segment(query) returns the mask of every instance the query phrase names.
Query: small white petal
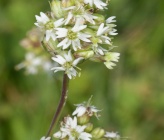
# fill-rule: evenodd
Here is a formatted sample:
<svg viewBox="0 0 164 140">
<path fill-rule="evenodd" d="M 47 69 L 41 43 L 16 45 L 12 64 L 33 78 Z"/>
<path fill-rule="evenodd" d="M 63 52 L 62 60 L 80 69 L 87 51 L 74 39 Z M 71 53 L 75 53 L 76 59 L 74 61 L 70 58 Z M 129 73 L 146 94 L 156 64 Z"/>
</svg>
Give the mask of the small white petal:
<svg viewBox="0 0 164 140">
<path fill-rule="evenodd" d="M 73 32 L 77 32 L 86 28 L 88 26 L 86 25 L 82 25 L 78 26 L 80 25 L 75 25 L 72 29 Z"/>
<path fill-rule="evenodd" d="M 105 33 L 109 27 L 104 27 L 104 23 L 102 23 L 99 27 L 98 31 L 97 32 L 97 36 L 99 36 Z"/>
<path fill-rule="evenodd" d="M 68 41 L 68 38 L 66 38 L 60 42 L 57 46 L 58 47 L 64 46 Z"/>
<path fill-rule="evenodd" d="M 57 38 L 62 38 L 67 36 L 68 29 L 62 28 L 56 28 L 57 32 L 56 30 Z"/>
<path fill-rule="evenodd" d="M 57 57 L 52 57 L 53 60 L 62 65 L 67 61 L 61 56 L 59 55 L 55 56 Z"/>
<path fill-rule="evenodd" d="M 84 0 L 84 3 L 87 4 L 89 4 L 92 8 L 93 4 L 93 0 Z"/>
<path fill-rule="evenodd" d="M 72 64 L 74 65 L 72 66 L 76 66 L 80 61 L 84 59 L 83 57 L 78 57 L 80 58 L 75 59 Z"/>
<path fill-rule="evenodd" d="M 70 12 L 69 12 L 66 20 L 65 21 L 65 25 L 67 25 L 73 17 L 73 14 Z"/>
<path fill-rule="evenodd" d="M 56 40 L 56 36 L 55 33 L 51 30 L 46 30 L 46 41 L 49 41 L 50 37 L 51 38 L 55 41 Z"/>
<path fill-rule="evenodd" d="M 106 21 L 107 24 L 114 22 L 116 22 L 116 20 L 113 20 L 117 17 L 116 16 L 113 16 L 109 17 Z"/>
<path fill-rule="evenodd" d="M 97 32 L 97 36 L 101 35 L 102 30 L 104 26 L 104 23 L 102 23 L 99 27 Z"/>
<path fill-rule="evenodd" d="M 73 39 L 72 44 L 72 46 L 75 51 L 77 51 L 76 44 L 76 43 Z"/>
<path fill-rule="evenodd" d="M 104 62 L 104 63 L 108 69 L 112 69 L 114 68 L 112 67 L 117 65 L 112 62 Z"/>
<path fill-rule="evenodd" d="M 66 70 L 62 67 L 54 67 L 50 69 L 55 71 L 53 72 L 64 71 Z"/>
<path fill-rule="evenodd" d="M 92 15 L 85 13 L 84 16 L 85 19 L 89 22 L 93 24 L 95 24 L 94 19 L 93 21 L 94 17 Z"/>
<path fill-rule="evenodd" d="M 78 117 L 82 116 L 86 111 L 86 107 L 80 106 L 81 107 L 77 107 L 75 111 L 74 111 L 72 115 L 76 115 L 76 113 Z"/>
<path fill-rule="evenodd" d="M 100 0 L 94 0 L 94 4 L 95 4 L 97 8 L 102 9 L 103 9 L 104 6 L 106 6 L 108 5 Z"/>
<path fill-rule="evenodd" d="M 49 19 L 46 14 L 45 14 L 42 12 L 40 12 L 41 17 L 41 21 L 44 23 L 46 23 L 50 20 Z"/>
<path fill-rule="evenodd" d="M 71 44 L 71 40 L 69 40 L 63 45 L 63 49 L 67 49 Z M 67 38 L 66 37 L 66 39 L 67 39 Z"/>
<path fill-rule="evenodd" d="M 61 26 L 64 22 L 64 18 L 62 18 L 54 22 L 55 27 L 57 27 Z"/>
<path fill-rule="evenodd" d="M 72 57 L 70 49 L 68 53 L 69 54 L 64 54 L 64 56 L 67 62 L 71 62 L 72 61 Z"/>
<path fill-rule="evenodd" d="M 116 131 L 116 133 L 114 132 L 105 132 L 107 133 L 103 136 L 105 137 L 115 139 L 116 138 L 120 138 L 120 137 Z"/>
<path fill-rule="evenodd" d="M 91 42 L 88 38 L 92 36 L 82 33 L 79 33 L 78 36 L 78 38 L 85 42 Z"/>
</svg>

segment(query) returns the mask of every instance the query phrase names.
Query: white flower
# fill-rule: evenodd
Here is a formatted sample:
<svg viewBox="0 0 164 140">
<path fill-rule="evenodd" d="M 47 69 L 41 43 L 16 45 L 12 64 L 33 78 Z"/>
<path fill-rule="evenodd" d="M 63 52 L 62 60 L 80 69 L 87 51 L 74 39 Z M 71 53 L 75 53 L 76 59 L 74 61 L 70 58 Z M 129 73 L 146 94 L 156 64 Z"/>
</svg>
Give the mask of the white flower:
<svg viewBox="0 0 164 140">
<path fill-rule="evenodd" d="M 63 49 L 67 49 L 71 44 L 73 48 L 76 52 L 78 48 L 81 49 L 81 45 L 80 40 L 81 40 L 85 42 L 92 42 L 87 38 L 89 38 L 92 36 L 81 32 L 79 32 L 87 27 L 87 25 L 80 25 L 80 23 L 79 23 L 80 21 L 77 21 L 75 25 L 72 29 L 60 28 L 55 29 L 57 30 L 56 35 L 57 33 L 57 38 L 65 38 L 56 46 L 58 47 L 62 47 Z"/>
<path fill-rule="evenodd" d="M 67 135 L 67 133 L 60 131 L 56 132 L 53 136 L 56 138 L 58 138 L 62 139 L 66 137 Z"/>
<path fill-rule="evenodd" d="M 56 40 L 55 30 L 54 29 L 60 26 L 64 23 L 64 18 L 62 18 L 54 22 L 54 21 L 50 19 L 47 15 L 42 12 L 40 12 L 40 16 L 35 15 L 37 22 L 34 24 L 39 27 L 43 30 L 45 30 L 46 37 L 46 41 L 47 41 L 51 38 L 54 40 Z"/>
<path fill-rule="evenodd" d="M 92 47 L 93 51 L 97 54 L 104 55 L 104 51 L 105 52 L 109 51 L 105 49 L 100 46 L 99 44 L 105 44 L 112 45 L 111 42 L 111 38 L 106 35 L 106 34 L 109 30 L 109 29 L 108 25 L 107 27 L 104 27 L 104 23 L 100 24 L 100 25 L 96 33 L 96 35 L 91 38 L 93 44 Z"/>
<path fill-rule="evenodd" d="M 93 44 L 92 47 L 93 51 L 97 54 L 104 55 L 104 51 L 105 52 L 109 51 L 103 48 L 97 44 Z"/>
<path fill-rule="evenodd" d="M 17 68 L 18 70 L 24 68 L 26 68 L 26 72 L 29 74 L 36 74 L 38 71 L 38 65 L 39 67 L 42 63 L 42 58 L 40 57 L 36 57 L 34 53 L 27 53 L 25 56 L 25 61 L 24 61 L 16 66 L 16 70 Z"/>
<path fill-rule="evenodd" d="M 109 35 L 116 35 L 119 34 L 115 32 L 118 30 L 114 29 L 112 29 L 109 31 Z"/>
<path fill-rule="evenodd" d="M 69 11 L 67 17 L 65 21 L 65 25 L 66 25 L 71 21 L 75 22 L 80 19 L 81 21 L 82 24 L 83 22 L 84 24 L 85 20 L 92 24 L 95 24 L 94 18 L 95 20 L 97 17 L 92 15 L 89 11 L 86 11 L 84 7 L 80 5 L 81 6 L 72 6 L 64 9 L 67 11 Z"/>
<path fill-rule="evenodd" d="M 18 70 L 23 69 L 21 68 L 25 68 L 26 69 L 26 73 L 29 74 L 37 74 L 40 68 L 45 71 L 49 71 L 52 65 L 52 64 L 46 57 L 42 56 L 37 56 L 33 53 L 32 52 L 28 52 L 25 56 L 25 60 L 19 64 L 15 66 L 17 67 L 14 67 Z"/>
<path fill-rule="evenodd" d="M 43 60 L 42 63 L 43 63 L 42 66 L 43 70 L 48 71 L 50 70 L 53 65 L 50 61 L 49 59 L 47 60 Z"/>
<path fill-rule="evenodd" d="M 92 8 L 94 4 L 97 8 L 102 9 L 106 8 L 107 4 L 103 2 L 100 0 L 84 0 L 84 3 L 87 4 L 89 4 Z"/>
<path fill-rule="evenodd" d="M 119 138 L 120 140 L 120 137 L 116 131 L 116 133 L 114 132 L 106 132 L 106 135 L 105 133 L 104 137 L 118 140 Z"/>
<path fill-rule="evenodd" d="M 71 117 L 66 117 L 62 123 L 62 125 L 60 129 L 60 131 L 59 131 L 53 135 L 55 138 L 59 138 L 62 139 L 66 137 L 68 137 L 68 140 L 77 140 L 75 139 L 84 140 L 91 140 L 92 135 L 88 133 L 84 132 L 84 130 L 86 127 L 87 126 L 83 126 L 77 125 L 77 119 L 75 116 L 73 120 Z"/>
<path fill-rule="evenodd" d="M 106 21 L 106 23 L 109 28 L 108 32 L 110 36 L 111 35 L 117 35 L 119 33 L 116 33 L 117 30 L 113 28 L 117 25 L 113 24 L 110 23 L 115 22 L 116 22 L 115 18 L 117 17 L 113 16 L 111 17 L 109 17 Z"/>
<path fill-rule="evenodd" d="M 105 55 L 105 60 L 108 61 L 113 61 L 118 62 L 118 61 L 120 54 L 121 53 L 113 52 L 107 52 Z"/>
<path fill-rule="evenodd" d="M 112 61 L 117 62 L 118 62 L 118 61 L 120 54 L 121 53 L 109 52 L 107 53 L 106 53 L 104 58 L 106 62 L 104 62 L 104 63 L 108 69 L 113 69 L 113 66 L 117 65 L 112 62 Z"/>
<path fill-rule="evenodd" d="M 69 51 L 67 55 L 66 52 L 63 56 L 59 55 L 56 55 L 56 57 L 52 57 L 52 59 L 60 65 L 62 66 L 60 67 L 54 67 L 50 69 L 55 71 L 54 72 L 62 71 L 66 71 L 65 72 L 71 80 L 73 76 L 74 77 L 77 76 L 78 72 L 77 73 L 76 69 L 80 69 L 76 66 L 83 58 L 82 57 L 75 59 L 74 60 L 71 54 L 71 51 Z"/>
<path fill-rule="evenodd" d="M 77 115 L 79 117 L 85 114 L 85 113 L 90 116 L 95 115 L 97 118 L 98 116 L 98 114 L 97 113 L 101 110 L 99 110 L 94 106 L 91 105 L 91 97 L 88 102 L 83 102 L 85 103 L 74 105 L 77 106 L 76 110 L 74 111 L 72 115 Z"/>
<path fill-rule="evenodd" d="M 109 30 L 109 29 L 108 25 L 107 27 L 104 27 L 104 23 L 102 23 L 102 25 L 101 23 L 99 27 L 96 35 L 99 40 L 98 43 L 101 43 L 104 44 L 102 43 L 107 44 L 111 45 L 111 38 L 109 38 L 109 37 L 105 35 Z"/>
<path fill-rule="evenodd" d="M 97 33 L 97 38 L 99 38 L 99 42 L 97 43 L 107 44 L 111 45 L 111 38 L 106 35 L 107 32 L 109 35 L 117 35 L 117 33 L 114 33 L 118 30 L 111 28 L 109 28 L 109 26 L 104 27 L 104 23 L 102 23 L 99 27 Z"/>
<path fill-rule="evenodd" d="M 52 137 L 47 137 L 47 139 L 44 135 L 40 140 L 50 140 L 51 138 Z"/>
<path fill-rule="evenodd" d="M 113 66 L 116 66 L 116 64 L 110 61 L 108 62 L 104 62 L 104 63 L 108 69 L 113 69 Z"/>
<path fill-rule="evenodd" d="M 109 27 L 104 27 L 104 23 L 100 24 L 100 25 L 97 32 L 97 36 L 99 36 L 107 32 Z"/>
<path fill-rule="evenodd" d="M 76 115 L 76 113 L 78 117 L 79 117 L 85 114 L 86 112 L 89 116 L 93 116 L 91 115 L 95 114 L 100 111 L 101 110 L 99 110 L 94 106 L 86 106 L 83 104 L 78 104 L 76 105 L 77 107 L 75 111 L 74 111 L 72 115 Z"/>
<path fill-rule="evenodd" d="M 107 25 L 108 24 L 114 22 L 116 22 L 115 17 L 116 19 L 116 16 L 112 16 L 107 19 L 106 20 Z"/>
<path fill-rule="evenodd" d="M 43 26 L 50 21 L 50 20 L 47 15 L 42 12 L 40 12 L 40 16 L 35 15 L 37 21 L 38 22 L 34 24 L 37 26 L 42 27 Z"/>
</svg>

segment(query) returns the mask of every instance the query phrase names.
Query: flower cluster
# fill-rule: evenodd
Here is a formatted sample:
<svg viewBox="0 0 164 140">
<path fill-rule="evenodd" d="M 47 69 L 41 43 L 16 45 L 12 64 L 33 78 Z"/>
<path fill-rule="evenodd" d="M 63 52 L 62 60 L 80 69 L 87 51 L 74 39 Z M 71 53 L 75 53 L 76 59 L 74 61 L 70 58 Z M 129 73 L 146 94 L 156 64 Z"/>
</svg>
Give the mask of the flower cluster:
<svg viewBox="0 0 164 140">
<path fill-rule="evenodd" d="M 95 106 L 91 105 L 91 97 L 88 102 L 85 102 L 81 104 L 75 105 L 76 106 L 77 106 L 75 110 L 72 114 L 72 118 L 71 116 L 64 117 L 63 121 L 60 124 L 60 130 L 52 135 L 54 136 L 52 137 L 62 140 L 98 140 L 102 139 L 107 140 L 120 140 L 120 137 L 117 132 L 108 132 L 104 130 L 104 129 L 100 127 L 96 127 L 94 128 L 93 124 L 91 122 L 91 117 L 95 116 L 93 115 L 97 116 L 97 113 L 100 112 Z M 51 137 L 45 138 L 47 137 L 42 137 L 41 140 L 49 140 L 50 138 Z"/>
<path fill-rule="evenodd" d="M 27 33 L 27 37 L 22 40 L 21 39 L 20 45 L 24 48 L 26 52 L 25 56 L 25 60 L 17 65 L 15 66 L 16 70 L 21 70 L 19 69 L 25 68 L 26 75 L 27 74 L 36 74 L 41 70 L 45 71 L 49 71 L 49 70 L 52 66 L 53 65 L 48 55 L 46 55 L 41 47 L 41 45 L 40 41 L 42 37 L 41 34 L 40 30 L 34 28 Z"/>
<path fill-rule="evenodd" d="M 64 71 L 68 76 L 71 79 L 79 75 L 79 71 L 81 70 L 77 65 L 82 62 L 88 59 L 92 61 L 99 62 L 103 62 L 108 69 L 112 69 L 115 64 L 114 62 L 117 62 L 120 54 L 116 52 L 111 52 L 111 49 L 114 48 L 112 41 L 113 36 L 117 35 L 114 22 L 116 23 L 115 16 L 110 17 L 106 19 L 100 12 L 101 11 L 107 8 L 107 4 L 101 0 L 81 0 L 77 1 L 75 0 L 52 0 L 50 3 L 51 11 L 46 13 L 40 12 L 40 16 L 35 15 L 37 21 L 35 24 L 42 32 L 44 35 L 42 42 L 44 47 L 52 56 L 53 61 L 57 62 L 58 66 L 53 67 L 51 70 L 54 70 L 54 72 L 60 71 Z"/>
</svg>

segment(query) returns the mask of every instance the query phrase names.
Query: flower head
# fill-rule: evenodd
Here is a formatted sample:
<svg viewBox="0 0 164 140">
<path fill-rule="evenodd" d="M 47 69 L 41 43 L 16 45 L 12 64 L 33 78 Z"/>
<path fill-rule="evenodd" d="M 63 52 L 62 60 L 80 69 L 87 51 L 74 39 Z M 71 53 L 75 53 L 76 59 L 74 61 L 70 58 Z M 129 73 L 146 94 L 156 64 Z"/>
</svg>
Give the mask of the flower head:
<svg viewBox="0 0 164 140">
<path fill-rule="evenodd" d="M 51 63 L 48 59 L 43 56 L 36 56 L 36 54 L 32 52 L 28 52 L 25 56 L 25 60 L 24 61 L 17 65 L 16 64 L 16 69 L 18 70 L 24 68 L 26 69 L 26 73 L 29 74 L 37 74 L 39 69 L 40 68 L 46 71 L 49 70 L 52 64 Z"/>
<path fill-rule="evenodd" d="M 79 69 L 76 65 L 84 58 L 80 57 L 76 59 L 75 60 L 71 54 L 71 51 L 69 51 L 68 54 L 64 53 L 63 56 L 59 55 L 57 55 L 54 57 L 52 57 L 52 61 L 53 60 L 59 64 L 61 66 L 59 67 L 54 67 L 50 69 L 55 71 L 53 72 L 64 71 L 65 71 L 65 72 L 71 80 L 73 78 L 71 77 L 76 77 L 78 73 L 76 70 L 77 69 Z"/>
<path fill-rule="evenodd" d="M 75 116 L 73 120 L 71 117 L 65 117 L 64 121 L 61 123 L 61 127 L 60 131 L 59 131 L 53 135 L 55 138 L 59 138 L 62 139 L 66 137 L 70 140 L 77 140 L 75 139 L 84 140 L 91 140 L 92 135 L 84 131 L 84 128 L 85 130 L 86 126 L 81 126 L 77 124 L 77 119 Z"/>
<path fill-rule="evenodd" d="M 98 114 L 97 113 L 101 110 L 99 110 L 94 106 L 91 105 L 91 98 L 87 101 L 89 102 L 83 102 L 85 103 L 74 105 L 77 106 L 76 110 L 74 111 L 72 115 L 77 115 L 79 117 L 84 115 L 85 114 L 89 115 L 87 116 L 91 116 L 96 115 L 94 116 L 98 117 Z"/>
<path fill-rule="evenodd" d="M 102 0 L 82 0 L 78 1 L 72 0 L 64 0 L 58 1 L 54 0 L 50 3 L 51 11 L 46 13 L 40 12 L 40 16 L 35 15 L 37 22 L 34 24 L 37 26 L 43 31 L 44 35 L 43 40 L 43 45 L 46 50 L 53 56 L 52 59 L 60 65 L 57 67 L 53 67 L 54 72 L 61 71 L 65 72 L 68 76 L 71 79 L 79 74 L 76 70 L 79 70 L 78 66 L 79 62 L 83 59 L 83 61 L 88 60 L 99 62 L 103 62 L 107 68 L 112 69 L 116 64 L 112 62 L 117 62 L 119 58 L 119 53 L 114 53 L 110 52 L 111 48 L 114 48 L 112 41 L 114 35 L 117 35 L 117 30 L 115 29 L 116 25 L 114 24 L 116 21 L 115 16 L 112 16 L 106 19 L 104 15 L 100 11 L 108 8 L 107 7 L 108 0 L 105 2 Z"/>
<path fill-rule="evenodd" d="M 88 25 L 81 25 L 79 22 L 81 21 L 77 21 L 75 25 L 72 29 L 61 28 L 57 28 L 57 33 L 56 31 L 57 37 L 58 38 L 65 38 L 56 46 L 59 47 L 63 47 L 61 48 L 66 49 L 71 45 L 74 51 L 77 51 L 77 49 L 81 49 L 81 47 L 82 47 L 80 42 L 82 41 L 85 42 L 92 42 L 87 38 L 89 38 L 92 36 L 84 33 L 80 31 L 84 30 L 87 26 Z"/>
<path fill-rule="evenodd" d="M 55 30 L 54 30 L 55 28 L 60 26 L 64 23 L 64 19 L 62 18 L 56 21 L 54 21 L 47 16 L 47 15 L 42 12 L 40 12 L 40 16 L 35 15 L 37 22 L 34 24 L 43 30 L 45 30 L 46 38 L 47 42 L 51 37 L 53 40 L 56 40 Z"/>
<path fill-rule="evenodd" d="M 78 19 L 79 21 L 80 19 L 81 23 L 88 22 L 92 24 L 95 24 L 95 21 L 93 20 L 97 19 L 97 17 L 93 15 L 92 14 L 90 11 L 85 9 L 82 5 L 77 5 L 79 6 L 73 6 L 63 9 L 68 12 L 68 15 L 66 17 L 65 25 L 69 24 L 71 22 L 75 22 L 75 24 Z"/>
<path fill-rule="evenodd" d="M 116 64 L 112 62 L 115 61 L 113 62 L 118 62 L 118 61 L 120 54 L 121 53 L 112 52 L 108 52 L 106 53 L 104 58 L 106 62 L 104 62 L 104 63 L 108 69 L 113 69 L 113 66 L 117 65 Z"/>
<path fill-rule="evenodd" d="M 92 42 L 93 43 L 92 48 L 95 53 L 100 55 L 104 55 L 104 52 L 108 52 L 108 50 L 103 48 L 103 47 L 100 46 L 100 44 L 103 44 L 112 45 L 111 42 L 111 38 L 106 35 L 106 34 L 109 30 L 109 27 L 108 26 L 104 27 L 104 23 L 101 23 L 97 31 L 96 35 L 91 38 Z"/>
</svg>

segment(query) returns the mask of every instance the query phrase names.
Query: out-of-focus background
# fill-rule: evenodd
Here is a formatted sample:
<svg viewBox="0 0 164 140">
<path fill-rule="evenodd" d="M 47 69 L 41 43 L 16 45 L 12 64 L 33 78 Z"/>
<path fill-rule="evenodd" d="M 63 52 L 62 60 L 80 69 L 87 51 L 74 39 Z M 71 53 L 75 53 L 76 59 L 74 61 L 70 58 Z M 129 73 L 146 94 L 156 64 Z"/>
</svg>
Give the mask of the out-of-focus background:
<svg viewBox="0 0 164 140">
<path fill-rule="evenodd" d="M 95 126 L 102 126 L 109 131 L 118 131 L 122 137 L 128 137 L 132 140 L 162 140 L 164 136 L 164 9 L 164 4 L 163 0 L 112 0 L 109 5 L 109 9 L 105 13 L 107 17 L 117 15 L 117 27 L 119 35 L 115 37 L 114 44 L 119 47 L 114 50 L 121 53 L 120 61 L 113 70 L 108 70 L 103 64 L 91 62 L 87 62 L 81 65 L 82 71 L 81 77 L 70 81 L 68 101 L 64 110 L 62 116 L 69 114 L 74 110 L 73 104 L 81 103 L 93 95 L 93 104 L 102 110 L 101 116 L 100 120 L 94 123 Z M 44 12 L 50 10 L 48 1 L 28 0 L 1 0 L 0 3 L 0 140 L 37 140 L 46 133 L 60 97 L 62 74 L 53 74 L 52 70 L 48 73 L 42 72 L 36 75 L 25 75 L 23 70 L 17 71 L 13 68 L 24 59 L 25 51 L 20 45 L 20 41 L 26 36 L 27 31 L 31 29 L 34 25 L 35 19 L 35 15 L 39 15 L 40 10 Z"/>
</svg>

